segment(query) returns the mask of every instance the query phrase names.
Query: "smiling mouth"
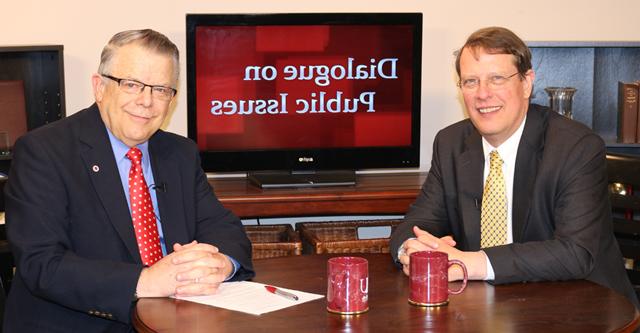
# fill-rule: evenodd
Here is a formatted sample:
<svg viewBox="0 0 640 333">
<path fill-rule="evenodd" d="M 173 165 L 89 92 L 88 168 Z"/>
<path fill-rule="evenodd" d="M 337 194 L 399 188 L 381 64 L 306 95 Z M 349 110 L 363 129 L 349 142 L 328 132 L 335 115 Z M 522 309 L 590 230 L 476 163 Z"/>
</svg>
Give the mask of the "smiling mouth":
<svg viewBox="0 0 640 333">
<path fill-rule="evenodd" d="M 500 108 L 501 110 L 501 106 L 496 106 L 494 107 L 489 107 L 481 108 L 477 108 L 478 111 L 483 114 L 491 113 L 499 110 Z"/>
<path fill-rule="evenodd" d="M 152 119 L 150 118 L 152 117 L 148 116 L 139 115 L 129 112 L 126 113 L 128 114 L 135 119 L 147 120 Z"/>
</svg>

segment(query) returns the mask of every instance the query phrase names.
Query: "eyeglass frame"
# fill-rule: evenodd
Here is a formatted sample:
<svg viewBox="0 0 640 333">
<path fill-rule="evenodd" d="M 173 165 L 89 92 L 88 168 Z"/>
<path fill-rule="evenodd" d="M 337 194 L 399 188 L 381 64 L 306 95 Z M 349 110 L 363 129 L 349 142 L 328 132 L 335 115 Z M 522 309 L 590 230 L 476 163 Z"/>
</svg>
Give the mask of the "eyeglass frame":
<svg viewBox="0 0 640 333">
<path fill-rule="evenodd" d="M 520 72 L 516 72 L 508 76 L 498 75 L 494 75 L 490 76 L 487 80 L 489 85 L 493 87 L 498 87 L 502 86 L 508 82 L 511 78 L 521 73 Z M 465 87 L 461 78 L 456 85 L 463 90 L 472 91 L 476 90 L 480 87 L 481 81 L 478 77 L 477 82 L 473 87 Z M 496 84 L 496 80 L 501 83 Z M 470 79 L 464 79 L 467 80 L 472 80 Z"/>
<path fill-rule="evenodd" d="M 122 81 L 128 81 L 136 83 L 142 85 L 142 87 L 136 94 L 142 93 L 146 87 L 150 87 L 151 92 L 151 96 L 159 96 L 154 94 L 154 88 L 169 89 L 173 94 L 165 101 L 170 101 L 177 94 L 177 90 L 173 88 L 160 85 L 150 85 L 137 80 L 131 79 L 121 78 L 115 77 L 111 75 L 105 74 L 100 74 L 101 76 L 109 79 L 117 83 L 119 88 L 124 92 L 129 94 L 133 94 L 135 93 L 123 90 Z"/>
</svg>

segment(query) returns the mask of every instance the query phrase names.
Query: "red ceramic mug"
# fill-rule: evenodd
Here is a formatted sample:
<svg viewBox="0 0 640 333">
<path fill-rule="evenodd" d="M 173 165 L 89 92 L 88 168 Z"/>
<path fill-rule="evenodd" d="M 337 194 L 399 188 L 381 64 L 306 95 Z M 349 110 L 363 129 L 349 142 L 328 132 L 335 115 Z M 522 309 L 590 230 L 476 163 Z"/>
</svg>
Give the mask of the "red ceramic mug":
<svg viewBox="0 0 640 333">
<path fill-rule="evenodd" d="M 448 260 L 448 254 L 443 252 L 433 251 L 421 251 L 410 254 L 410 290 L 409 303 L 420 306 L 438 306 L 448 304 L 450 294 L 459 294 L 466 288 L 467 282 L 467 273 L 465 265 L 460 260 Z M 459 289 L 454 291 L 448 288 L 448 269 L 453 265 L 459 265 L 463 271 L 464 277 L 462 285 Z"/>
<path fill-rule="evenodd" d="M 360 257 L 335 257 L 329 259 L 327 265 L 327 309 L 329 312 L 343 314 L 356 314 L 368 311 L 368 261 Z"/>
</svg>

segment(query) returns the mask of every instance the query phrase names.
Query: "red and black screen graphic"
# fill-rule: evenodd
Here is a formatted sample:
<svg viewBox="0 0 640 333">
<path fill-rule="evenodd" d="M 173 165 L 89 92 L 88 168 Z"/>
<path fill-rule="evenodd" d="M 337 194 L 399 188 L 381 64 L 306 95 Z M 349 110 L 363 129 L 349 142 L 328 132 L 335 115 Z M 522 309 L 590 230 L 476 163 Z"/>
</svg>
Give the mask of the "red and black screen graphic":
<svg viewBox="0 0 640 333">
<path fill-rule="evenodd" d="M 195 55 L 197 112 L 197 141 L 201 150 L 214 151 L 345 148 L 409 146 L 411 142 L 411 128 L 413 48 L 412 26 L 408 25 L 271 25 L 267 26 L 201 26 L 196 29 L 196 51 Z"/>
</svg>

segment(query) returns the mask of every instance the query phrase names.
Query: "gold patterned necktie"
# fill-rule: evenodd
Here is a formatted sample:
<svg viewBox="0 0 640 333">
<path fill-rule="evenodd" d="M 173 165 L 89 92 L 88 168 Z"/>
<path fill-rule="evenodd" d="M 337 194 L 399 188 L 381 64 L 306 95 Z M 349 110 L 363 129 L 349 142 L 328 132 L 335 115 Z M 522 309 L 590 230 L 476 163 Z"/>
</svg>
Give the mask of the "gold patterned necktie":
<svg viewBox="0 0 640 333">
<path fill-rule="evenodd" d="M 483 192 L 481 212 L 481 248 L 491 247 L 506 244 L 507 238 L 507 201 L 505 189 L 505 183 L 502 168 L 503 161 L 497 151 L 493 150 L 490 154 L 490 168 Z"/>
</svg>

